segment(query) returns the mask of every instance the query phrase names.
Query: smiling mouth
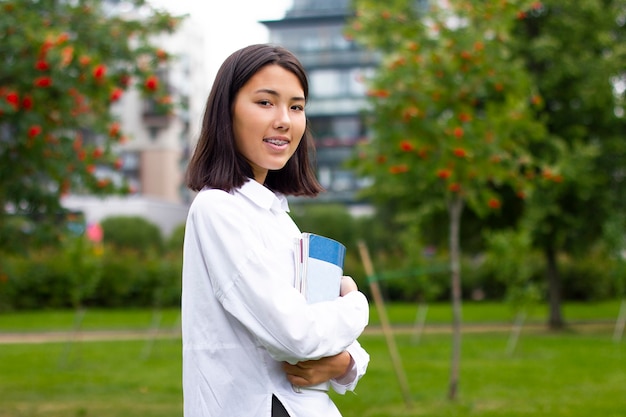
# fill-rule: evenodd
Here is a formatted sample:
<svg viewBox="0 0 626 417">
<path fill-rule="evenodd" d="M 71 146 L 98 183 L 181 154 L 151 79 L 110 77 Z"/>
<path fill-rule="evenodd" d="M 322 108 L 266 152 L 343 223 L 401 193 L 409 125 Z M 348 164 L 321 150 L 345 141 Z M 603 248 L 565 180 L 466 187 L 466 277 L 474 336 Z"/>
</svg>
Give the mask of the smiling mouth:
<svg viewBox="0 0 626 417">
<path fill-rule="evenodd" d="M 271 138 L 267 138 L 263 139 L 264 142 L 279 146 L 283 146 L 289 144 L 289 141 L 284 139 Z"/>
</svg>

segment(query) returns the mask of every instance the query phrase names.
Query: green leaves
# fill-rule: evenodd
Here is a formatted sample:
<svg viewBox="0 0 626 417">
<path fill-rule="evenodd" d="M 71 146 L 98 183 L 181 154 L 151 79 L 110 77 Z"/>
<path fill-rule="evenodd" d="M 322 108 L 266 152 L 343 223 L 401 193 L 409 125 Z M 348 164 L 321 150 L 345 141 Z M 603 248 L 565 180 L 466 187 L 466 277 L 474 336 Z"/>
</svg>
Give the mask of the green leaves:
<svg viewBox="0 0 626 417">
<path fill-rule="evenodd" d="M 624 182 L 614 182 L 615 174 L 622 169 L 626 156 L 622 145 L 626 122 L 623 116 L 624 92 L 611 85 L 623 76 L 626 59 L 624 16 L 626 12 L 626 4 L 622 1 L 607 1 L 593 0 L 586 2 L 544 0 L 539 12 L 519 22 L 515 29 L 516 38 L 515 53 L 525 60 L 527 70 L 539 94 L 546 102 L 535 110 L 537 120 L 544 124 L 551 139 L 532 147 L 531 152 L 535 155 L 543 155 L 542 180 L 538 182 L 528 215 L 533 221 L 536 245 L 549 245 L 569 252 L 585 250 L 601 236 L 602 222 L 618 213 L 624 213 Z"/>
<path fill-rule="evenodd" d="M 395 196 L 404 195 L 411 199 L 416 192 L 422 194 L 421 202 L 461 195 L 477 213 L 500 209 L 501 202 L 496 193 L 499 187 L 509 185 L 525 198 L 532 190 L 524 170 L 534 170 L 541 164 L 526 151 L 531 143 L 545 138 L 542 128 L 533 118 L 532 108 L 539 100 L 520 60 L 514 59 L 511 47 L 511 31 L 520 11 L 530 7 L 528 2 L 496 2 L 462 1 L 449 2 L 447 8 L 435 6 L 423 15 L 413 1 L 375 2 L 356 1 L 357 15 L 350 25 L 349 34 L 367 46 L 383 52 L 381 68 L 370 82 L 370 101 L 376 116 L 373 120 L 373 139 L 361 150 L 366 159 L 377 162 L 361 164 L 363 174 L 373 177 L 379 191 L 394 190 Z"/>
</svg>

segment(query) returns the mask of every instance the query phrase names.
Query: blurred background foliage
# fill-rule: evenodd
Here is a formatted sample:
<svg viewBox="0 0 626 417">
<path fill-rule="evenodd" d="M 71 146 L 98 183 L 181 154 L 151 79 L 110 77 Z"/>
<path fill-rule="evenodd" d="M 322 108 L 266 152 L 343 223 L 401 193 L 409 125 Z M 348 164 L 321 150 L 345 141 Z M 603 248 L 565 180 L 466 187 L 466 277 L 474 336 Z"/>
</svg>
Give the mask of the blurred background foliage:
<svg viewBox="0 0 626 417">
<path fill-rule="evenodd" d="M 182 262 L 182 241 L 184 230 L 182 225 L 166 238 L 149 222 L 131 217 L 117 217 L 103 220 L 104 239 L 100 250 L 98 244 L 85 240 L 83 257 L 98 263 L 98 278 L 89 291 L 83 291 L 82 307 L 178 307 L 180 300 L 180 285 Z M 449 278 L 445 268 L 447 257 L 446 250 L 426 247 L 408 257 L 401 249 L 399 239 L 390 239 L 391 234 L 373 217 L 352 218 L 343 206 L 306 205 L 293 208 L 293 217 L 301 226 L 301 230 L 322 234 L 346 243 L 348 251 L 345 266 L 345 273 L 354 277 L 363 291 L 369 296 L 368 278 L 365 274 L 357 248 L 357 242 L 362 239 L 367 243 L 370 250 L 377 253 L 375 264 L 378 280 L 386 298 L 391 301 L 447 301 L 449 297 Z M 2 253 L 2 270 L 0 274 L 0 311 L 74 308 L 73 292 L 86 283 L 73 279 L 78 264 L 71 255 L 75 248 L 71 245 L 65 244 L 31 252 L 27 255 Z M 618 282 L 612 274 L 619 261 L 601 246 L 580 257 L 560 256 L 558 261 L 563 273 L 565 299 L 575 301 L 594 301 L 615 299 Z M 467 300 L 504 300 L 511 288 L 518 288 L 503 279 L 502 262 L 493 262 L 480 255 L 466 255 L 462 259 L 464 273 L 463 294 Z M 509 252 L 511 265 L 524 265 L 528 279 L 524 283 L 531 283 L 539 288 L 541 294 L 545 294 L 544 262 L 539 251 L 525 252 Z"/>
</svg>

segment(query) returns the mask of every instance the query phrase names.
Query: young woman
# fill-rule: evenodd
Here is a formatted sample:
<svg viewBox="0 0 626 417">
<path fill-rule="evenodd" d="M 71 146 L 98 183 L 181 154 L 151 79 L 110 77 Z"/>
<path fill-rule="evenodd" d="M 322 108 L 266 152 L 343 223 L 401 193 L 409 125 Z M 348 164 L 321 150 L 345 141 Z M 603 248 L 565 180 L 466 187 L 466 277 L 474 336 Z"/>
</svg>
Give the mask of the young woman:
<svg viewBox="0 0 626 417">
<path fill-rule="evenodd" d="M 353 389 L 366 369 L 369 357 L 356 340 L 368 322 L 368 302 L 351 278 L 344 277 L 341 284 L 341 296 L 332 301 L 310 304 L 294 287 L 294 241 L 301 233 L 289 216 L 286 195 L 315 196 L 322 190 L 309 163 L 309 149 L 312 145 L 304 110 L 308 94 L 308 83 L 303 67 L 290 51 L 272 45 L 253 45 L 235 52 L 222 64 L 207 102 L 200 138 L 189 165 L 187 175 L 188 186 L 198 193 L 190 208 L 186 229 L 184 252 L 182 309 L 184 410 L 186 417 L 338 417 L 339 412 L 324 390 L 306 388 L 327 381 L 339 394 Z"/>
</svg>

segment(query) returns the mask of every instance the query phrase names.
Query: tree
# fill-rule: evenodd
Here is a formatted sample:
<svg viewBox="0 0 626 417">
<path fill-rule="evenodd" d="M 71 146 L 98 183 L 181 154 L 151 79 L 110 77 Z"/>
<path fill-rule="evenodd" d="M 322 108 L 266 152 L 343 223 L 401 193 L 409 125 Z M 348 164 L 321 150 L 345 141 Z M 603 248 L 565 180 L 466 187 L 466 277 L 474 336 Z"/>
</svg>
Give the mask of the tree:
<svg viewBox="0 0 626 417">
<path fill-rule="evenodd" d="M 347 34 L 381 53 L 382 63 L 370 83 L 372 139 L 360 149 L 358 169 L 373 180 L 371 198 L 395 203 L 400 216 L 411 222 L 419 222 L 424 213 L 445 208 L 449 218 L 449 244 L 453 314 L 453 344 L 448 398 L 455 399 L 458 391 L 461 341 L 461 322 L 460 219 L 465 206 L 482 215 L 503 209 L 502 192 L 509 191 L 523 199 L 531 194 L 535 186 L 533 179 L 543 168 L 543 162 L 529 152 L 531 144 L 543 138 L 543 130 L 532 118 L 531 107 L 541 105 L 542 99 L 532 88 L 521 61 L 513 57 L 511 31 L 518 14 L 533 7 L 530 1 L 487 2 L 476 0 L 461 0 L 436 3 L 424 15 L 414 0 L 384 2 L 356 0 L 356 16 Z"/>
<path fill-rule="evenodd" d="M 544 0 L 527 12 L 520 14 L 515 33 L 517 42 L 513 53 L 525 61 L 525 65 L 540 96 L 545 98 L 545 105 L 535 108 L 535 117 L 544 124 L 550 136 L 563 144 L 564 150 L 559 157 L 553 156 L 557 164 L 551 171 L 543 172 L 548 183 L 563 183 L 558 186 L 540 187 L 528 203 L 526 217 L 532 225 L 535 246 L 541 249 L 545 255 L 547 265 L 548 293 L 550 305 L 549 326 L 557 330 L 565 325 L 561 312 L 561 282 L 557 259 L 559 253 L 578 254 L 587 250 L 601 239 L 609 224 L 625 224 L 624 173 L 626 157 L 624 104 L 626 84 L 626 2 L 622 0 L 592 0 L 581 2 L 570 0 Z M 546 152 L 546 148 L 539 146 L 532 153 Z"/>
<path fill-rule="evenodd" d="M 165 81 L 158 78 L 158 69 L 167 65 L 169 55 L 149 42 L 154 35 L 174 31 L 180 19 L 153 9 L 143 0 L 129 0 L 121 3 L 132 7 L 133 13 L 119 14 L 115 10 L 120 1 L 81 0 L 77 1 L 51 0 L 0 0 L 0 55 L 3 64 L 0 68 L 0 247 L 7 246 L 24 229 L 23 218 L 36 221 L 35 230 L 44 230 L 45 224 L 54 229 L 61 211 L 60 197 L 71 190 L 99 194 L 129 191 L 127 186 L 114 174 L 122 162 L 116 159 L 114 148 L 126 139 L 111 111 L 112 107 L 129 88 L 137 88 L 165 115 L 172 107 Z"/>
</svg>

